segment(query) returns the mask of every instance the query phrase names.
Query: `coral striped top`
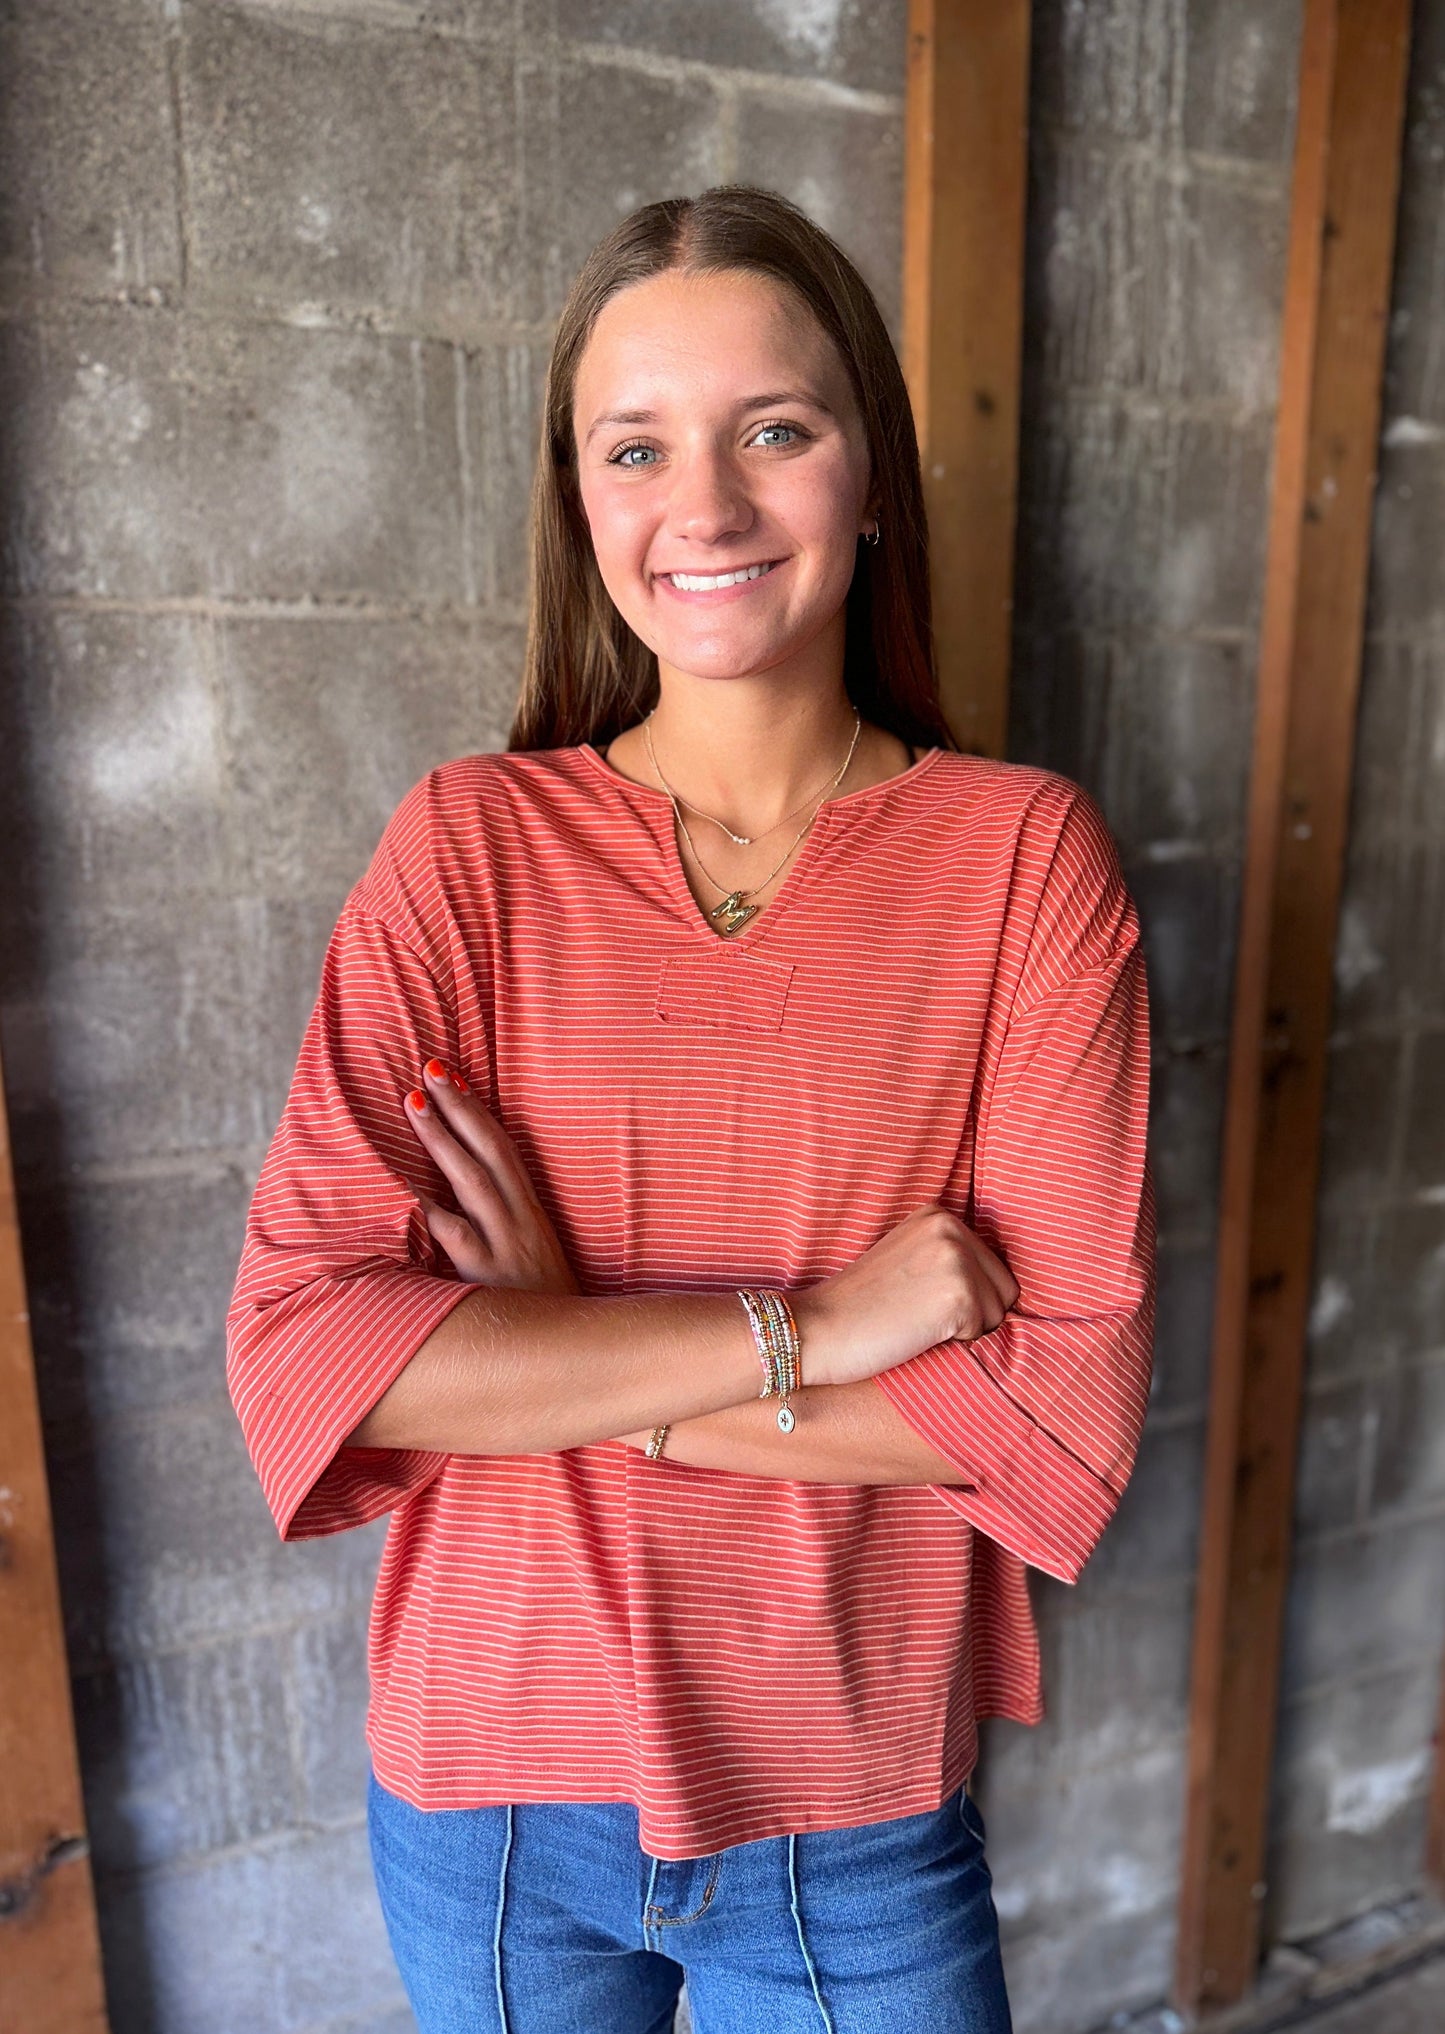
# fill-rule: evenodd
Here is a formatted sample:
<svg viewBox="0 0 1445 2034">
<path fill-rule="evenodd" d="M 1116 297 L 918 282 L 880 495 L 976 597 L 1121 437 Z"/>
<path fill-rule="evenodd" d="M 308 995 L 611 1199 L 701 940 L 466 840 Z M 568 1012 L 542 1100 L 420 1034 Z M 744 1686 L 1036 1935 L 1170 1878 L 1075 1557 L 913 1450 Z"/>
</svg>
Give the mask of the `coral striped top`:
<svg viewBox="0 0 1445 2034">
<path fill-rule="evenodd" d="M 980 1715 L 1040 1719 L 1039 1657 L 1025 1567 L 1075 1581 L 1129 1478 L 1150 1384 L 1154 1287 L 1154 1200 L 1145 1147 L 1149 1046 L 1137 916 L 1099 807 L 1061 775 L 931 748 L 895 778 L 825 801 L 772 902 L 729 939 L 712 932 L 688 889 L 665 793 L 633 782 L 584 745 L 468 756 L 430 773 L 400 805 L 336 926 L 286 1106 L 254 1194 L 229 1322 L 228 1379 L 253 1462 L 283 1537 L 321 1536 L 391 1514 L 370 1618 L 368 1743 L 381 1783 L 422 1809 L 558 1799 L 634 1801 L 647 1853 L 682 1859 L 770 1835 L 860 1824 L 935 1809 L 972 1769 Z M 794 1288 L 830 1275 L 925 1200 L 949 1206 L 1007 1260 L 1022 1291 L 1015 1309 L 982 1339 L 939 1343 L 877 1379 L 901 1416 L 961 1472 L 958 1484 L 895 1487 L 799 1482 L 651 1460 L 619 1439 L 542 1454 L 480 1456 L 339 1445 L 466 1291 L 425 1230 L 417 1193 L 447 1194 L 403 1117 L 402 1098 L 431 1054 L 459 1066 L 511 1135 L 586 1293 Z"/>
</svg>

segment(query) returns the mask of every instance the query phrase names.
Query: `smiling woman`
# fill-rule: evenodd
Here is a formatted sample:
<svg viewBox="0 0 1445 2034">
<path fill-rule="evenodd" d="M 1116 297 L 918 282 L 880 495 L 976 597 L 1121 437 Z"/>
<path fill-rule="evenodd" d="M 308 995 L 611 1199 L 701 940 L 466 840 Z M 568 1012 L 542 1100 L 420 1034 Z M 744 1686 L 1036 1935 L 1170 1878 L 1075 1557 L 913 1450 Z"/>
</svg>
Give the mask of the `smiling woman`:
<svg viewBox="0 0 1445 2034">
<path fill-rule="evenodd" d="M 549 374 L 534 508 L 532 617 L 524 682 L 508 750 L 443 765 L 408 794 L 338 921 L 287 1105 L 256 1190 L 229 1326 L 231 1391 L 280 1531 L 297 1539 L 392 1515 L 372 1616 L 369 1827 L 390 1936 L 422 2030 L 661 2030 L 685 1975 L 698 2031 L 870 2027 L 998 2034 L 1010 2025 L 980 1813 L 968 1790 L 982 1714 L 1042 1714 L 1026 1564 L 1075 1581 L 1128 1481 L 1148 1393 L 1153 1307 L 1153 1202 L 1144 1150 L 1149 1032 L 1136 915 L 1097 806 L 1059 775 L 959 754 L 935 695 L 917 450 L 901 375 L 875 303 L 841 250 L 782 198 L 736 186 L 643 208 L 593 251 L 561 316 Z"/>
</svg>

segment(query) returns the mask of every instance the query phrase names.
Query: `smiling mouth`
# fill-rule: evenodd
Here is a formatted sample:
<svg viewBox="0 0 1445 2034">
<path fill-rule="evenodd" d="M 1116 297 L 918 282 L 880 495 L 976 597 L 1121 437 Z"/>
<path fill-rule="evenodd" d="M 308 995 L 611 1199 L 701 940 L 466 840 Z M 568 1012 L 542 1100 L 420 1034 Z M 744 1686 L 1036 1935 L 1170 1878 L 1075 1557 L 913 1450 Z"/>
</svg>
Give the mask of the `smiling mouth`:
<svg viewBox="0 0 1445 2034">
<path fill-rule="evenodd" d="M 678 590 L 686 592 L 703 592 L 723 589 L 748 581 L 755 580 L 770 573 L 783 560 L 773 560 L 736 568 L 730 571 L 711 575 L 681 572 L 665 573 L 657 576 L 664 578 Z"/>
</svg>

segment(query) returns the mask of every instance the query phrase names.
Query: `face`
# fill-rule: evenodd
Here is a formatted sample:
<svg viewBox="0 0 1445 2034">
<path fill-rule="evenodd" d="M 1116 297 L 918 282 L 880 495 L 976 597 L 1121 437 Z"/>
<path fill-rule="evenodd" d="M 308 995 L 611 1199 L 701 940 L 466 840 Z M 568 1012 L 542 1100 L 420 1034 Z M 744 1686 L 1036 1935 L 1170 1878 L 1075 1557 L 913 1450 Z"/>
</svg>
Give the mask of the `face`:
<svg viewBox="0 0 1445 2034">
<path fill-rule="evenodd" d="M 666 666 L 702 677 L 728 678 L 774 669 L 803 654 L 830 628 L 842 641 L 843 611 L 860 533 L 871 528 L 868 455 L 862 420 L 845 368 L 834 346 L 799 301 L 768 279 L 741 271 L 694 277 L 671 271 L 617 293 L 599 315 L 577 371 L 573 409 L 581 497 L 602 581 L 625 620 Z"/>
</svg>

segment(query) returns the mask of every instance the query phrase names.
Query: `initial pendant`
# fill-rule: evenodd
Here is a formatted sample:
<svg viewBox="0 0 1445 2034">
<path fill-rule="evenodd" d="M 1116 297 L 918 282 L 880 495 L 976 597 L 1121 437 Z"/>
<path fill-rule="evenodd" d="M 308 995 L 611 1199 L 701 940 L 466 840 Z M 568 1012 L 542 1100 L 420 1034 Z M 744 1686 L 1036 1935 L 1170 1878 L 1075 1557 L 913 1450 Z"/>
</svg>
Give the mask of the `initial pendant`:
<svg viewBox="0 0 1445 2034">
<path fill-rule="evenodd" d="M 761 909 L 756 905 L 743 904 L 744 891 L 736 890 L 723 899 L 708 914 L 711 919 L 719 924 L 724 936 L 734 933 Z"/>
</svg>

